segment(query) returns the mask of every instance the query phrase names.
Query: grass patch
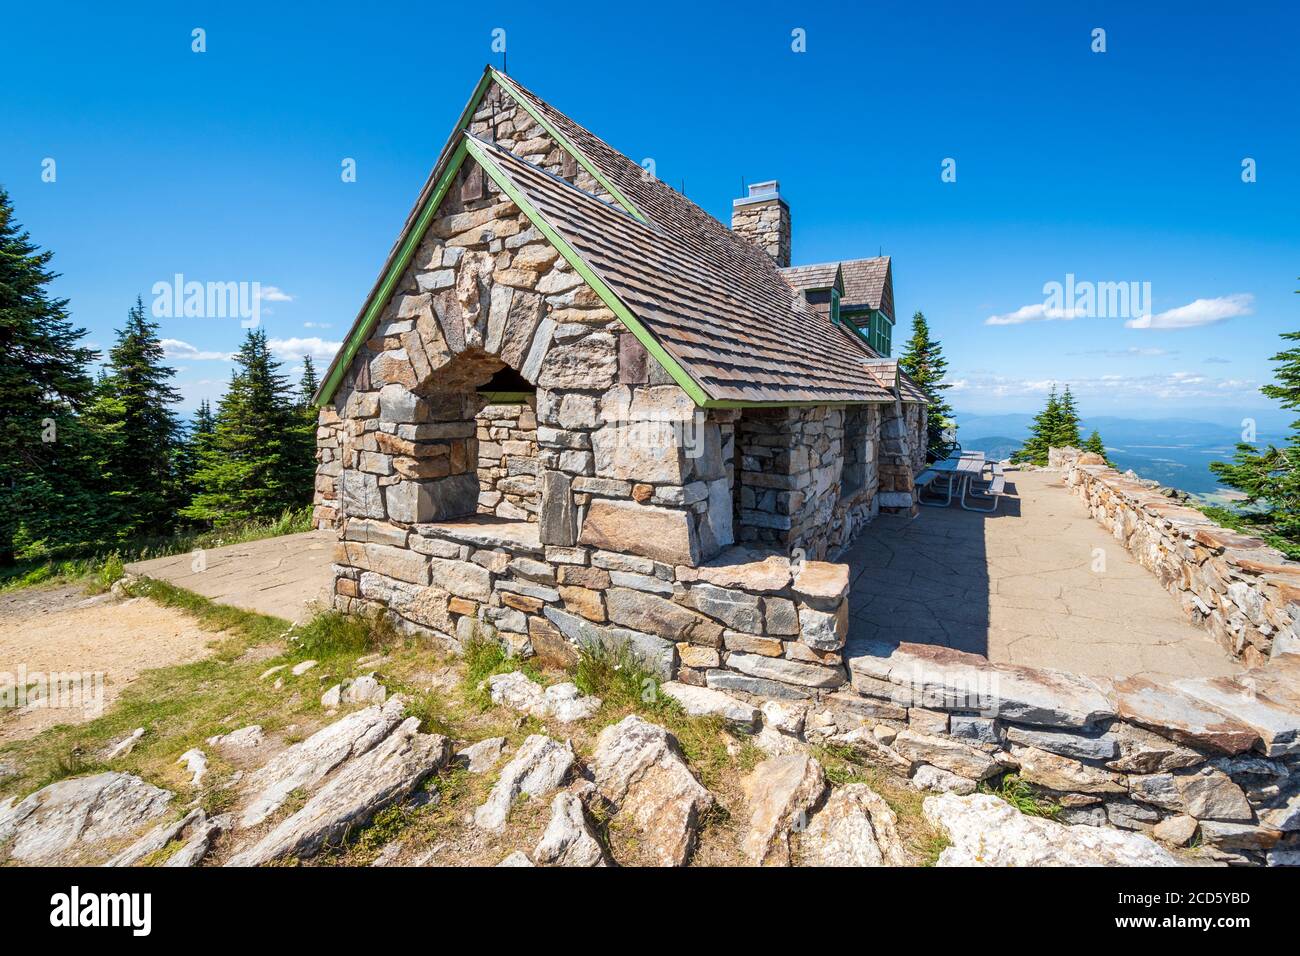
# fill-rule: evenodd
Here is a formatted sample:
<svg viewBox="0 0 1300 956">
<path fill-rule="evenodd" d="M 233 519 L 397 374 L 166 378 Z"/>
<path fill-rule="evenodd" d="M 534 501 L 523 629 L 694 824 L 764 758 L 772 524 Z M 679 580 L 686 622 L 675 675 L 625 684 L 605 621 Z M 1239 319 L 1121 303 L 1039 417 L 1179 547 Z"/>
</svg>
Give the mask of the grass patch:
<svg viewBox="0 0 1300 956">
<path fill-rule="evenodd" d="M 325 610 L 304 624 L 293 628 L 288 638 L 296 652 L 304 658 L 326 659 L 339 656 L 362 655 L 373 652 L 381 652 L 401 642 L 401 637 L 388 619 L 381 614 L 361 615 L 349 615 L 333 610 Z"/>
<path fill-rule="evenodd" d="M 982 781 L 979 787 L 980 792 L 996 796 L 1009 803 L 1025 815 L 1040 817 L 1055 820 L 1063 808 L 1059 803 L 1045 798 L 1015 774 L 1005 774 L 996 787 Z"/>
</svg>

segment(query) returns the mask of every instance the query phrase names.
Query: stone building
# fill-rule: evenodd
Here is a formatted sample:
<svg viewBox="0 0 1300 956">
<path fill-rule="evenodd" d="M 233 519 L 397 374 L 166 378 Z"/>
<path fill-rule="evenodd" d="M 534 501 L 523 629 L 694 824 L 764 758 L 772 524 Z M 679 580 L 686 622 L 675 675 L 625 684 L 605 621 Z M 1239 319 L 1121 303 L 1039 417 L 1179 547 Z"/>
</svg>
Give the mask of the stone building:
<svg viewBox="0 0 1300 956">
<path fill-rule="evenodd" d="M 887 257 L 790 268 L 791 214 L 774 181 L 753 186 L 735 205 L 731 230 L 506 75 L 485 71 L 321 387 L 316 522 L 339 530 L 334 600 L 341 608 L 383 607 L 403 626 L 456 645 L 475 635 L 500 639 L 516 650 L 571 662 L 582 643 L 628 644 L 665 676 L 781 696 L 844 683 L 841 649 L 847 624 L 847 569 L 832 560 L 880 509 L 914 510 L 913 476 L 925 466 L 925 397 L 888 356 L 893 281 Z"/>
</svg>

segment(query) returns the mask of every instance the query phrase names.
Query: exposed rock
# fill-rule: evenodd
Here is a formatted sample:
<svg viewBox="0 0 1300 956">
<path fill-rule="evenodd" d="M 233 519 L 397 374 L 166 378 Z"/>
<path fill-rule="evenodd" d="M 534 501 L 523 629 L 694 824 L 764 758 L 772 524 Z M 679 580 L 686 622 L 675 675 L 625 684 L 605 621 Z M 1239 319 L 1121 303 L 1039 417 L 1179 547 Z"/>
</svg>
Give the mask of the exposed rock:
<svg viewBox="0 0 1300 956">
<path fill-rule="evenodd" d="M 418 733 L 419 719 L 414 717 L 405 720 L 381 741 L 361 755 L 349 760 L 297 811 L 283 821 L 253 846 L 233 856 L 226 866 L 251 866 L 288 856 L 306 857 L 337 841 L 351 829 L 366 824 L 377 811 L 411 794 L 424 779 L 445 765 L 450 757 L 450 743 L 444 736 Z"/>
<path fill-rule="evenodd" d="M 162 815 L 173 795 L 132 775 L 119 772 L 107 772 L 90 776 L 66 779 L 49 785 L 16 803 L 0 803 L 0 857 L 27 863 L 51 863 L 66 851 L 91 847 L 102 842 L 132 835 L 140 826 Z"/>
<path fill-rule="evenodd" d="M 214 736 L 206 739 L 207 744 L 220 751 L 241 754 L 256 750 L 265 742 L 261 725 L 250 725 L 227 734 Z"/>
<path fill-rule="evenodd" d="M 500 867 L 534 867 L 535 865 L 523 851 L 516 850 L 503 859 L 497 866 Z"/>
<path fill-rule="evenodd" d="M 961 795 L 974 793 L 977 787 L 976 781 L 958 775 L 946 770 L 927 764 L 917 765 L 910 782 L 918 790 L 942 793 L 955 793 Z"/>
<path fill-rule="evenodd" d="M 575 684 L 565 682 L 544 689 L 521 672 L 514 671 L 490 676 L 486 681 L 493 702 L 530 715 L 539 719 L 553 718 L 562 723 L 569 723 L 589 718 L 601 707 L 601 698 L 582 695 Z"/>
<path fill-rule="evenodd" d="M 680 866 L 685 864 L 694 845 L 701 814 L 715 803 L 713 795 L 698 782 L 680 755 L 675 739 L 664 728 L 650 723 L 635 715 L 630 715 L 622 721 L 603 730 L 598 738 L 590 767 L 600 794 L 614 806 L 619 817 L 631 827 L 659 865 Z"/>
<path fill-rule="evenodd" d="M 750 827 L 740 846 L 746 858 L 753 865 L 790 865 L 790 835 L 792 830 L 807 829 L 809 813 L 820 801 L 827 787 L 820 763 L 810 756 L 800 754 L 774 757 L 761 763 L 740 783 L 751 811 Z"/>
<path fill-rule="evenodd" d="M 106 749 L 104 753 L 104 760 L 110 761 L 130 754 L 145 733 L 145 728 L 140 727 L 124 738 Z"/>
<path fill-rule="evenodd" d="M 507 738 L 501 737 L 492 737 L 484 740 L 465 748 L 458 752 L 457 756 L 463 758 L 470 773 L 480 774 L 491 770 L 499 760 L 504 750 Z"/>
<path fill-rule="evenodd" d="M 291 669 L 292 676 L 300 676 L 317 665 L 318 661 L 309 659 L 295 664 Z"/>
<path fill-rule="evenodd" d="M 475 824 L 486 830 L 497 831 L 504 830 L 512 804 L 522 794 L 541 796 L 559 787 L 572 769 L 575 759 L 571 744 L 567 741 L 562 744 L 544 735 L 531 735 L 522 744 L 512 760 L 506 765 L 484 804 L 474 812 Z"/>
<path fill-rule="evenodd" d="M 373 706 L 350 714 L 318 731 L 307 739 L 286 749 L 248 777 L 244 791 L 250 798 L 239 819 L 240 827 L 256 826 L 281 807 L 292 791 L 314 785 L 346 760 L 363 754 L 387 737 L 401 721 L 405 703 L 398 697 L 394 697 L 381 706 Z"/>
<path fill-rule="evenodd" d="M 899 754 L 911 761 L 930 764 L 960 776 L 979 781 L 993 775 L 1003 769 L 1003 765 L 984 752 L 949 739 L 923 735 L 905 729 L 897 734 L 891 746 Z"/>
<path fill-rule="evenodd" d="M 197 807 L 179 819 L 165 822 L 153 828 L 129 846 L 103 864 L 108 867 L 132 866 L 149 855 L 162 849 L 175 840 L 179 839 L 192 827 L 207 823 L 207 814 Z"/>
<path fill-rule="evenodd" d="M 1178 866 L 1177 860 L 1148 837 L 1137 833 L 1084 825 L 1067 826 L 1043 818 L 1024 815 L 1000 798 L 986 794 L 959 795 L 944 794 L 924 799 L 923 812 L 928 820 L 945 831 L 951 843 L 939 856 L 938 866 Z"/>
<path fill-rule="evenodd" d="M 897 821 L 894 813 L 883 799 L 866 785 L 858 783 L 834 790 L 821 810 L 817 812 L 800 840 L 800 861 L 802 865 L 821 866 L 904 866 L 910 862 L 897 831 Z"/>
<path fill-rule="evenodd" d="M 203 751 L 196 749 L 190 749 L 180 756 L 176 763 L 184 765 L 187 772 L 192 773 L 191 785 L 199 788 L 203 777 L 206 773 L 208 764 L 206 756 Z"/>
<path fill-rule="evenodd" d="M 582 802 L 570 792 L 559 792 L 552 803 L 550 820 L 533 856 L 537 863 L 569 867 L 591 867 L 608 865 L 603 848 L 588 824 Z"/>
<path fill-rule="evenodd" d="M 1126 792 L 1123 779 L 1117 775 L 1035 747 L 1023 747 L 1012 745 L 1011 756 L 1019 765 L 1019 777 L 1029 783 L 1059 792 L 1097 794 L 1122 794 Z"/>
<path fill-rule="evenodd" d="M 660 684 L 660 691 L 677 701 L 689 716 L 716 715 L 735 725 L 752 729 L 758 725 L 759 712 L 755 707 L 721 691 L 681 683 L 674 680 Z"/>
<path fill-rule="evenodd" d="M 1177 815 L 1166 818 L 1155 825 L 1152 833 L 1155 838 L 1164 842 L 1180 847 L 1188 845 L 1195 836 L 1198 828 L 1198 823 L 1195 818 L 1185 815 Z"/>
<path fill-rule="evenodd" d="M 776 701 L 765 701 L 761 708 L 764 726 L 784 734 L 799 737 L 804 731 L 807 712 L 806 706 L 786 704 Z"/>
<path fill-rule="evenodd" d="M 161 866 L 170 868 L 196 867 L 209 853 L 216 838 L 233 824 L 233 817 L 227 813 L 216 817 L 206 819 L 192 824 L 183 835 L 184 844 L 162 862 Z"/>
</svg>

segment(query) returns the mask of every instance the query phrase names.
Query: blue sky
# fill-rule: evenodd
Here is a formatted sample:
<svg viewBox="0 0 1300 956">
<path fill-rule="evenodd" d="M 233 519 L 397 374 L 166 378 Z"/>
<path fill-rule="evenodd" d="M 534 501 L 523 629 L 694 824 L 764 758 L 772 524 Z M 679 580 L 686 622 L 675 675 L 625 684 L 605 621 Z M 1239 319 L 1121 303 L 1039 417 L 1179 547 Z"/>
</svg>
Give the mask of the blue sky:
<svg viewBox="0 0 1300 956">
<path fill-rule="evenodd" d="M 261 282 L 263 323 L 294 374 L 305 349 L 324 362 L 349 325 L 484 63 L 501 61 L 490 49 L 493 28 L 505 29 L 510 73 L 635 159 L 653 158 L 658 174 L 726 222 L 742 179 L 778 178 L 793 211 L 795 263 L 887 253 L 893 256 L 901 345 L 912 311 L 923 309 L 948 352 L 957 408 L 985 413 L 1035 410 L 1049 382 L 1073 382 L 1085 414 L 1238 418 L 1270 407 L 1255 389 L 1269 379 L 1280 332 L 1300 328 L 1300 100 L 1295 68 L 1300 16 L 1289 4 L 1010 3 L 801 5 L 603 4 L 570 18 L 554 5 L 319 4 L 283 10 L 269 4 L 135 4 L 132 11 L 58 2 L 7 9 L 0 53 L 10 78 L 0 117 L 0 176 L 33 238 L 56 253 L 57 287 L 94 343 L 106 347 L 133 299 L 180 272 L 189 280 Z M 242 331 L 237 319 L 169 318 L 162 321 L 187 407 L 221 393 Z M 1123 317 L 1043 318 L 1044 284 L 1067 277 L 1096 282 L 1150 282 L 1152 328 L 1128 328 Z M 342 159 L 356 159 L 357 182 L 341 181 Z M 206 30 L 207 52 L 191 52 L 193 28 Z M 1257 182 L 1242 182 L 1242 159 L 1256 161 Z M 1093 29 L 1105 29 L 1106 52 L 1091 52 Z M 941 181 L 943 160 L 956 160 L 956 182 Z M 806 53 L 792 51 L 793 30 L 806 31 Z M 44 160 L 55 160 L 56 181 L 41 181 Z"/>
</svg>

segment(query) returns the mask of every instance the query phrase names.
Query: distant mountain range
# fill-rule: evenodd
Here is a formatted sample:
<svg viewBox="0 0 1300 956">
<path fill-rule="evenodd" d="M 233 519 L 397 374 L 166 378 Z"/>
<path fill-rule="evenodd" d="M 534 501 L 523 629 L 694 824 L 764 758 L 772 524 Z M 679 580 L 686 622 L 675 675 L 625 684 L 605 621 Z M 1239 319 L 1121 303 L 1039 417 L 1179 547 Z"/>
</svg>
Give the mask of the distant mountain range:
<svg viewBox="0 0 1300 956">
<path fill-rule="evenodd" d="M 1085 438 L 1094 428 L 1101 434 L 1109 458 L 1122 470 L 1132 469 L 1139 475 L 1202 497 L 1222 498 L 1229 490 L 1220 485 L 1208 466 L 1212 460 L 1230 460 L 1240 436 L 1240 426 L 1180 418 L 1154 419 L 1134 419 L 1111 416 L 1096 416 L 1082 421 L 1080 431 Z M 957 412 L 958 440 L 964 449 L 984 451 L 988 457 L 1006 458 L 1028 437 L 1033 415 L 1021 413 L 979 415 Z M 1258 440 L 1261 445 L 1282 443 L 1285 433 L 1280 430 L 1259 431 Z"/>
</svg>

